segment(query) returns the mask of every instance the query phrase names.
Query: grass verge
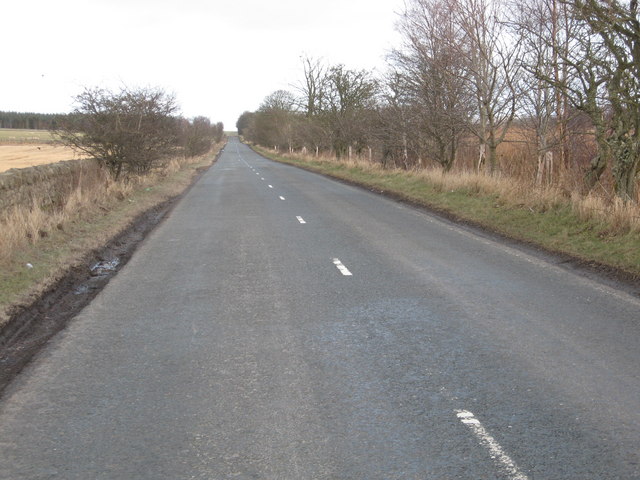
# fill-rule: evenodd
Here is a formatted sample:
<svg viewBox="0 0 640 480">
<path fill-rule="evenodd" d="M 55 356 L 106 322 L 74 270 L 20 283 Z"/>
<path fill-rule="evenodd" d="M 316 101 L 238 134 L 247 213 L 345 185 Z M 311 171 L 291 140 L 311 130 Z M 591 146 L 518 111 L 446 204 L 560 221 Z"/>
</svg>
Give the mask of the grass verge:
<svg viewBox="0 0 640 480">
<path fill-rule="evenodd" d="M 0 328 L 6 323 L 17 308 L 29 305 L 72 269 L 80 266 L 89 253 L 102 247 L 126 229 L 143 213 L 158 206 L 179 195 L 189 187 L 198 171 L 211 165 L 224 144 L 219 144 L 209 154 L 190 160 L 172 160 L 165 168 L 134 183 L 122 184 L 108 183 L 104 191 L 98 192 L 98 188 L 73 191 L 58 218 L 34 205 L 24 210 L 24 215 L 11 215 L 2 219 L 6 223 L 0 239 L 6 247 L 0 257 Z M 11 229 L 24 232 L 20 237 L 23 241 L 18 242 L 8 234 Z M 6 254 L 10 245 L 11 254 Z M 35 222 L 39 222 L 36 227 L 31 226 Z M 40 233 L 30 233 L 29 229 Z"/>
<path fill-rule="evenodd" d="M 537 188 L 508 179 L 493 178 L 473 173 L 443 173 L 435 170 L 414 172 L 384 169 L 366 162 L 339 162 L 334 159 L 295 155 L 281 155 L 269 150 L 254 146 L 257 152 L 269 158 L 363 186 L 411 203 L 427 207 L 454 219 L 474 224 L 507 237 L 543 248 L 548 251 L 569 255 L 583 264 L 615 271 L 627 279 L 640 280 L 640 209 L 635 205 L 624 205 L 614 200 L 607 202 L 593 196 L 582 196 L 550 188 Z"/>
</svg>

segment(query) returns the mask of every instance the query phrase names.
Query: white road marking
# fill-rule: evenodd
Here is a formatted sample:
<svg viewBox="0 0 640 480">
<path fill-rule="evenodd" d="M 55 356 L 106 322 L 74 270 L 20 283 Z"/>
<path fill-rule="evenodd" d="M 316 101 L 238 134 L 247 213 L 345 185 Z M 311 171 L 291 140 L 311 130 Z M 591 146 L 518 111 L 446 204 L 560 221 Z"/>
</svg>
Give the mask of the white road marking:
<svg viewBox="0 0 640 480">
<path fill-rule="evenodd" d="M 273 186 L 272 185 L 268 185 L 269 188 L 273 188 Z"/>
<path fill-rule="evenodd" d="M 300 224 L 306 224 L 306 221 L 300 216 L 298 216 L 296 217 Z"/>
<path fill-rule="evenodd" d="M 529 480 L 527 476 L 521 471 L 517 465 L 505 452 L 499 444 L 488 432 L 472 412 L 465 410 L 456 410 L 456 414 L 462 423 L 468 426 L 483 446 L 489 450 L 492 459 L 496 461 L 504 472 L 509 476 L 510 480 Z"/>
<path fill-rule="evenodd" d="M 352 276 L 352 274 L 342 263 L 338 258 L 334 258 L 333 261 L 334 264 L 338 269 L 344 276 Z"/>
<path fill-rule="evenodd" d="M 278 197 L 282 200 L 285 200 L 285 197 L 281 196 Z"/>
<path fill-rule="evenodd" d="M 261 179 L 263 182 L 265 180 L 262 176 Z"/>
</svg>

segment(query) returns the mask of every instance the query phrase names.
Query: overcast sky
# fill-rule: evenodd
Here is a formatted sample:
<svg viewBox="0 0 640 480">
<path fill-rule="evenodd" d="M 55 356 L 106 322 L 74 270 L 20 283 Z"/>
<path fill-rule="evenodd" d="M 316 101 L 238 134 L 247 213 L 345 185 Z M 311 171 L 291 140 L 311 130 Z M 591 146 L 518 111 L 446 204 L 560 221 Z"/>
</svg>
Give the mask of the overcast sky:
<svg viewBox="0 0 640 480">
<path fill-rule="evenodd" d="M 265 96 L 278 89 L 289 89 L 302 78 L 301 55 L 324 59 L 329 64 L 344 63 L 348 68 L 384 70 L 386 52 L 399 43 L 395 24 L 404 4 L 403 0 L 34 0 L 4 2 L 0 18 L 3 43 L 0 80 L 0 110 L 52 113 L 67 112 L 72 109 L 72 97 L 86 87 L 158 87 L 175 94 L 184 116 L 205 115 L 213 121 L 223 121 L 227 130 L 235 130 L 236 119 L 244 110 L 256 110 Z"/>
</svg>

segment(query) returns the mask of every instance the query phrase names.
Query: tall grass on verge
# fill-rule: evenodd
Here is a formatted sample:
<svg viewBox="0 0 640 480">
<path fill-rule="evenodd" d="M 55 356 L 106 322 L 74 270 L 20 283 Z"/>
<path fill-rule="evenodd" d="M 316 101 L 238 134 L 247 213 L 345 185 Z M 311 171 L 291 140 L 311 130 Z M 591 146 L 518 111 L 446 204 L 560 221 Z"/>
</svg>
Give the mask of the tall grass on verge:
<svg viewBox="0 0 640 480">
<path fill-rule="evenodd" d="M 144 176 L 114 181 L 92 160 L 83 160 L 0 173 L 0 328 L 8 321 L 15 308 L 28 305 L 41 294 L 49 289 L 71 269 L 87 267 L 83 264 L 88 255 L 106 246 L 110 240 L 125 231 L 134 219 L 176 197 L 185 191 L 198 171 L 211 165 L 225 142 L 220 142 L 204 155 L 188 158 L 174 158 Z"/>
<path fill-rule="evenodd" d="M 420 180 L 437 192 L 458 192 L 473 196 L 489 196 L 494 198 L 496 203 L 509 208 L 520 208 L 529 210 L 534 213 L 542 213 L 565 207 L 569 208 L 580 220 L 598 222 L 609 235 L 640 234 L 640 205 L 632 202 L 624 202 L 619 198 L 602 190 L 585 194 L 563 182 L 550 185 L 536 185 L 533 177 L 530 181 L 505 175 L 490 176 L 476 171 L 456 170 L 445 173 L 439 168 L 418 169 L 409 171 L 396 168 L 385 168 L 381 163 L 373 163 L 364 158 L 338 159 L 327 155 L 316 157 L 308 154 L 292 153 L 279 156 L 309 163 L 317 163 L 346 169 L 357 168 L 364 171 L 381 175 L 394 174 Z"/>
<path fill-rule="evenodd" d="M 35 244 L 41 239 L 48 236 L 55 230 L 64 230 L 69 222 L 82 218 L 82 215 L 105 206 L 111 198 L 123 197 L 128 188 L 125 184 L 119 185 L 109 179 L 99 167 L 92 161 L 74 163 L 71 174 L 65 183 L 58 178 L 39 175 L 40 167 L 35 167 L 19 171 L 20 179 L 13 179 L 14 190 L 5 193 L 14 195 L 14 199 L 0 210 L 0 261 L 6 261 L 13 257 L 14 252 L 28 244 Z"/>
<path fill-rule="evenodd" d="M 109 211 L 114 204 L 125 201 L 135 189 L 155 184 L 161 179 L 178 171 L 186 165 L 203 161 L 200 157 L 188 158 L 173 158 L 160 168 L 146 176 L 114 181 L 92 160 L 78 161 L 72 167 L 72 173 L 66 172 L 66 181 L 62 182 L 54 176 L 43 175 L 38 172 L 45 167 L 34 167 L 16 172 L 20 179 L 11 179 L 12 189 L 4 192 L 8 198 L 12 193 L 15 198 L 0 206 L 0 263 L 5 263 L 13 257 L 15 252 L 28 245 L 36 244 L 56 231 L 64 231 L 70 223 L 80 221 L 97 213 Z"/>
<path fill-rule="evenodd" d="M 617 196 L 608 197 L 601 194 L 590 193 L 584 196 L 574 193 L 572 196 L 572 207 L 574 212 L 583 220 L 595 220 L 605 223 L 609 228 L 609 235 L 623 235 L 629 233 L 640 233 L 640 208 L 637 204 L 630 202 L 625 202 Z"/>
</svg>

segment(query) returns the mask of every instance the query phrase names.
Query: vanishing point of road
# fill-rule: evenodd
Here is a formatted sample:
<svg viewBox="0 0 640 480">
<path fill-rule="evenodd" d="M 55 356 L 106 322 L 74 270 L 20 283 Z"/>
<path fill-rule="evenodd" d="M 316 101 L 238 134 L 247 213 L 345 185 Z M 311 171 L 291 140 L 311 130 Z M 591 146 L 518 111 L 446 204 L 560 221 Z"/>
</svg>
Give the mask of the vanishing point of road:
<svg viewBox="0 0 640 480">
<path fill-rule="evenodd" d="M 640 479 L 640 300 L 625 292 L 570 270 L 558 261 L 363 190 L 263 158 L 232 137 L 218 162 L 202 177 L 106 287 L 7 389 L 0 403 L 0 479 L 128 480 L 231 479 L 448 479 L 561 480 Z"/>
</svg>

